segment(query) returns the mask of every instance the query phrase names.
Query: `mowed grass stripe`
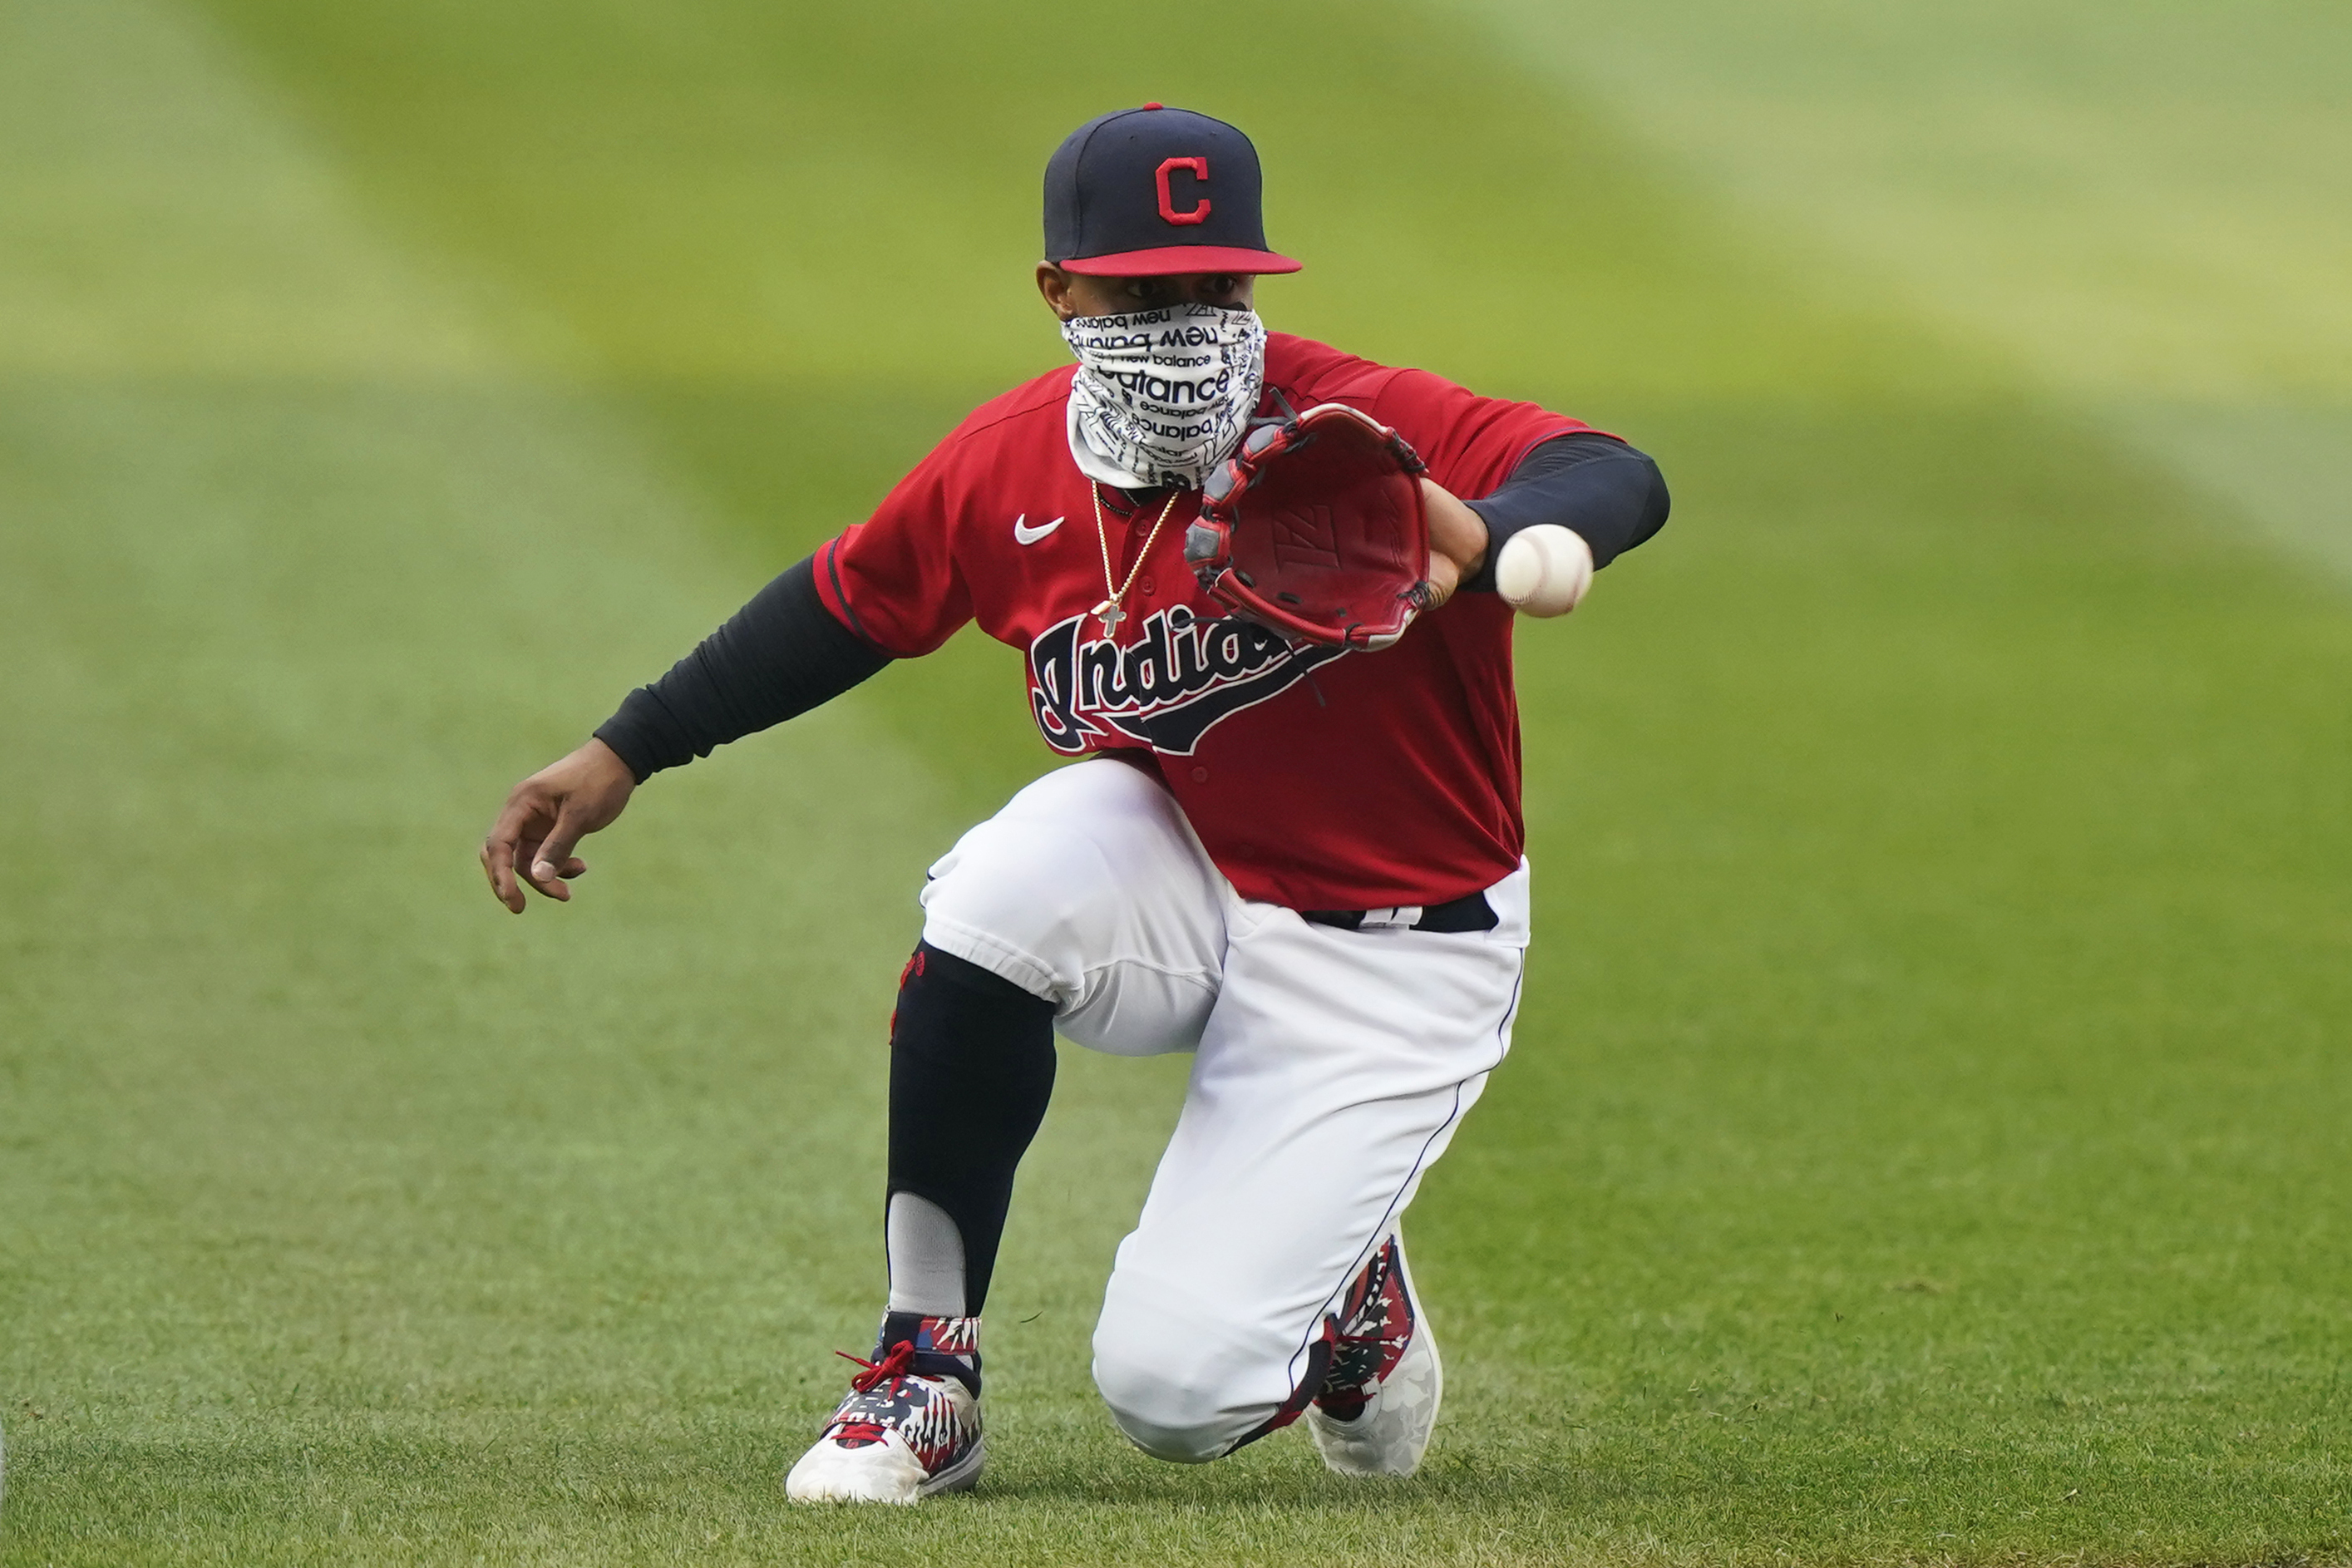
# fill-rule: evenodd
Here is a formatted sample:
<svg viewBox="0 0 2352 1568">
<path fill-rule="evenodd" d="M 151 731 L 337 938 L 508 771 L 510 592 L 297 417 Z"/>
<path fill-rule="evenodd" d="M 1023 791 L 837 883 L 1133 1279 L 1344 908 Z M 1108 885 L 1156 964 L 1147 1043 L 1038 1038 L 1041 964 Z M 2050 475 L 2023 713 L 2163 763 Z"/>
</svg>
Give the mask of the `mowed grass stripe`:
<svg viewBox="0 0 2352 1568">
<path fill-rule="evenodd" d="M 2142 465 L 2200 489 L 2215 516 L 2242 519 L 2291 558 L 2352 582 L 2352 122 L 2340 110 L 2340 83 L 2352 65 L 2352 26 L 2329 7 L 1993 4 L 1962 9 L 1897 0 L 1865 7 L 1681 0 L 1640 10 L 1507 0 L 1445 0 L 1442 7 L 1606 107 L 1611 118 L 1725 201 L 1808 293 L 1898 300 L 1952 344 L 2000 356 L 2029 382 L 2096 418 Z"/>
<path fill-rule="evenodd" d="M 341 184 L 339 174 L 246 79 L 233 93 L 218 87 L 244 71 L 236 47 L 205 22 L 135 0 L 58 6 L 13 1 L 0 10 L 0 373 L 84 377 L 176 375 L 325 376 L 446 380 L 496 374 L 499 357 L 443 279 L 427 276 L 393 252 Z"/>
<path fill-rule="evenodd" d="M 1446 8 L 1583 92 L 1805 256 L 1824 284 L 1894 293 L 1958 336 L 1994 342 L 2044 383 L 2083 398 L 2343 399 L 2352 387 L 2352 126 L 2339 111 L 2352 21 L 2328 6 L 2000 1 L 1960 10 L 1914 0 L 1851 5 L 1675 0 L 1637 13 L 1595 4 L 1444 0 Z"/>
</svg>

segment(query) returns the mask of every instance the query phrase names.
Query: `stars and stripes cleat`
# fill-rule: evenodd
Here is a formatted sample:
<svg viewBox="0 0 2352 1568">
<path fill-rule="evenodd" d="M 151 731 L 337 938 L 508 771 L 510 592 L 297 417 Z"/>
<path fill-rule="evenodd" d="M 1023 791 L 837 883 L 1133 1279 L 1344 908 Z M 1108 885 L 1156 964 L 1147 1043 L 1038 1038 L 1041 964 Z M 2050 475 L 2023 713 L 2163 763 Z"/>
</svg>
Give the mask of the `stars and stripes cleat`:
<svg viewBox="0 0 2352 1568">
<path fill-rule="evenodd" d="M 984 1458 L 978 1383 L 978 1318 L 915 1318 L 911 1313 L 887 1316 L 874 1361 L 847 1356 L 862 1369 L 814 1445 L 794 1464 L 786 1479 L 787 1497 L 796 1502 L 882 1502 L 909 1504 L 934 1494 L 970 1489 L 979 1479 Z"/>
<path fill-rule="evenodd" d="M 1328 1468 L 1352 1476 L 1409 1476 L 1417 1468 L 1433 1430 L 1442 1395 L 1442 1363 L 1406 1268 L 1399 1237 L 1386 1239 L 1350 1286 L 1337 1314 L 1332 1363 L 1318 1394 L 1306 1413 L 1307 1423 Z"/>
</svg>

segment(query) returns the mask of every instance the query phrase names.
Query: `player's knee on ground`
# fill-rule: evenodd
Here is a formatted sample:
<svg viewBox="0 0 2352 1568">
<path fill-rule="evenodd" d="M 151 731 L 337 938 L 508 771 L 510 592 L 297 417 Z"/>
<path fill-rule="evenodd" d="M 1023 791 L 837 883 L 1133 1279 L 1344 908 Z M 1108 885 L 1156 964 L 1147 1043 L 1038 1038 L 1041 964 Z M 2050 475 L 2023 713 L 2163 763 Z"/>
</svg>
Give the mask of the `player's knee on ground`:
<svg viewBox="0 0 2352 1568">
<path fill-rule="evenodd" d="M 1157 1353 L 1152 1347 L 1117 1345 L 1106 1349 L 1098 1334 L 1094 1368 L 1096 1383 L 1117 1425 L 1132 1442 L 1155 1458 L 1177 1463 L 1202 1463 L 1223 1455 L 1238 1436 L 1231 1421 L 1221 1417 L 1219 1391 L 1214 1382 L 1201 1375 L 1209 1370 Z M 1243 1424 L 1238 1431 L 1246 1432 L 1252 1424 Z"/>
<path fill-rule="evenodd" d="M 1290 1392 L 1286 1370 L 1218 1325 L 1187 1320 L 1177 1313 L 1107 1311 L 1095 1333 L 1093 1377 L 1118 1426 L 1139 1447 L 1157 1458 L 1177 1463 L 1201 1463 L 1221 1457 L 1270 1417 Z"/>
</svg>

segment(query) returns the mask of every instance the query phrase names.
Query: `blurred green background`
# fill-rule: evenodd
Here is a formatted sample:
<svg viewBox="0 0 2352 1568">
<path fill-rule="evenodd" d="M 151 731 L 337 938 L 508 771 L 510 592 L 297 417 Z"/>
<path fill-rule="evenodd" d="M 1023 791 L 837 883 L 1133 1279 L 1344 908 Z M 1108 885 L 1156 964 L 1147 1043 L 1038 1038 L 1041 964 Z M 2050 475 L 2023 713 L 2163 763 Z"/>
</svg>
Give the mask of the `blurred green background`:
<svg viewBox="0 0 2352 1568">
<path fill-rule="evenodd" d="M 2347 1023 L 2352 1020 L 2352 16 L 2322 4 L 1427 1 L 1178 12 L 687 0 L 0 0 L 0 1420 L 8 1442 L 0 1561 L 1992 1562 L 2269 1563 L 2352 1552 Z M 480 890 L 472 850 L 499 798 L 814 542 L 857 518 L 968 406 L 1064 357 L 1029 284 L 1042 161 L 1074 123 L 1150 98 L 1237 120 L 1268 161 L 1270 235 L 1309 269 L 1261 289 L 1271 323 L 1584 416 L 1661 458 L 1676 517 L 1570 620 L 1520 634 L 1539 938 L 1515 1056 L 1416 1210 L 1415 1257 L 1452 1372 L 1447 1421 L 1419 1479 L 1345 1488 L 1287 1438 L 1204 1470 L 1161 1468 L 1128 1451 L 1093 1401 L 1083 1349 L 1102 1279 L 1181 1096 L 1182 1066 L 1069 1053 L 990 1302 L 992 1469 L 979 1494 L 893 1515 L 786 1510 L 780 1489 L 878 1307 L 883 1034 L 923 865 L 1048 761 L 1027 727 L 1013 655 L 972 638 L 645 791 L 569 907 L 509 920 Z"/>
</svg>

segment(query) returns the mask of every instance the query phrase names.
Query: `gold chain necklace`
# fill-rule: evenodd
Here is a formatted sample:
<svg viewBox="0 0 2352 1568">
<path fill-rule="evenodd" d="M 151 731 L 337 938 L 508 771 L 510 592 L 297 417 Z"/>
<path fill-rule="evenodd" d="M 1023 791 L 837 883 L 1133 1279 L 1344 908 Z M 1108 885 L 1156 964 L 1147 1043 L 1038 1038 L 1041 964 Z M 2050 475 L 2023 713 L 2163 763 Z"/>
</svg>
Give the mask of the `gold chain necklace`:
<svg viewBox="0 0 2352 1568">
<path fill-rule="evenodd" d="M 1089 481 L 1102 559 L 1107 596 L 1088 613 L 1101 620 L 1104 637 L 1115 639 L 1118 626 L 1127 617 L 1121 606 L 1125 595 L 1131 588 L 1161 529 L 1171 514 L 1180 492 L 1172 490 L 1123 583 L 1115 580 L 1098 482 Z"/>
</svg>

